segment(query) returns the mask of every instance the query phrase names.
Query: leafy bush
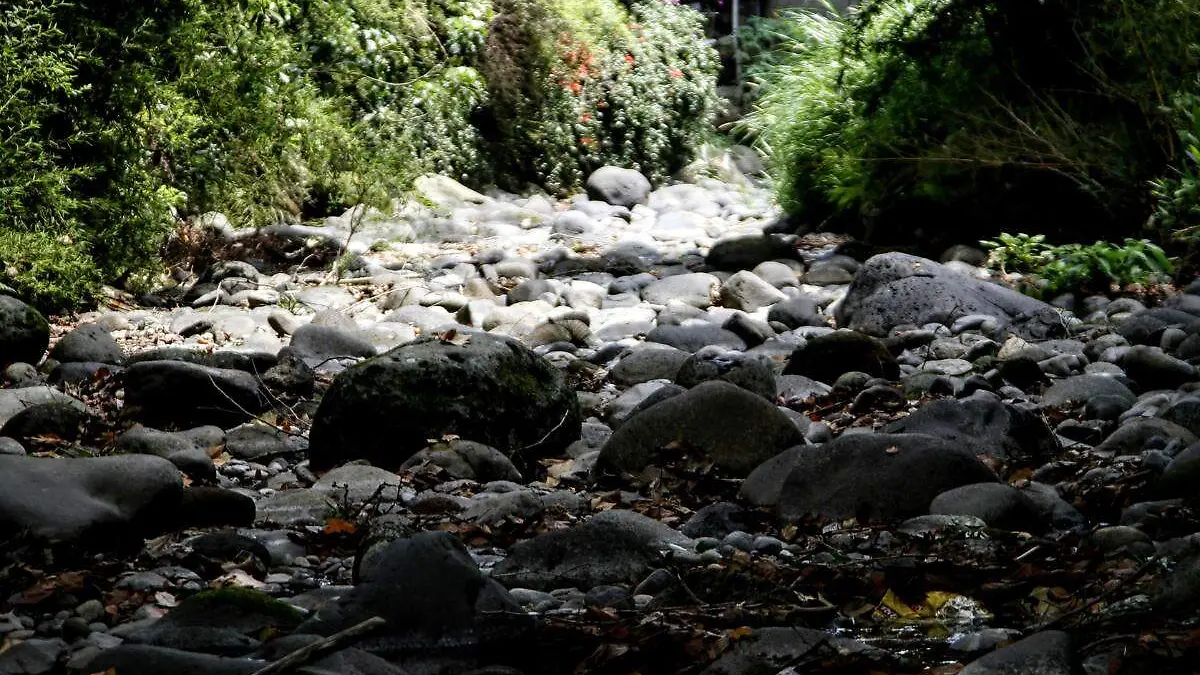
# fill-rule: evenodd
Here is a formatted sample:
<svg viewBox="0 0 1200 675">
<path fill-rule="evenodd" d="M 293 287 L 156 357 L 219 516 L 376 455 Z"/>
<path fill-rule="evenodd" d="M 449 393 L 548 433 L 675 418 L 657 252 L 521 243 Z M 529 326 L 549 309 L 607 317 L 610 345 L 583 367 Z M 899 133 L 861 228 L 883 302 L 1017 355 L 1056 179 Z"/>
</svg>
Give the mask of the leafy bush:
<svg viewBox="0 0 1200 675">
<path fill-rule="evenodd" d="M 989 236 L 1012 224 L 1065 239 L 1082 234 L 1121 235 L 1146 221 L 1152 203 L 1147 184 L 1180 155 L 1168 108 L 1174 94 L 1195 90 L 1194 73 L 1200 70 L 1200 7 L 1191 0 L 998 2 L 994 0 L 868 0 L 844 22 L 814 12 L 795 15 L 796 33 L 786 39 L 787 60 L 769 71 L 758 111 L 748 125 L 773 154 L 781 200 L 813 224 L 826 221 L 883 239 L 918 239 L 938 245 L 955 238 Z"/>
<path fill-rule="evenodd" d="M 1196 94 L 1186 93 L 1177 96 L 1172 109 L 1177 115 L 1177 126 L 1179 130 L 1180 158 L 1176 167 L 1172 167 L 1168 174 L 1151 182 L 1152 194 L 1156 201 L 1152 221 L 1153 226 L 1175 240 L 1186 244 L 1193 255 L 1200 240 L 1200 82 L 1196 82 Z"/>
<path fill-rule="evenodd" d="M 1099 241 L 1089 245 L 1077 244 L 1047 245 L 1043 235 L 1001 233 L 997 239 L 980 242 L 989 250 L 988 265 L 1006 274 L 1013 273 L 1028 275 L 1021 285 L 1023 291 L 1040 296 L 1050 296 L 1065 292 L 1101 292 L 1166 281 L 1173 272 L 1173 264 L 1160 247 L 1146 240 L 1125 239 L 1122 245 Z"/>
<path fill-rule="evenodd" d="M 357 203 L 384 205 L 421 173 L 444 172 L 476 187 L 507 176 L 512 184 L 535 183 L 559 191 L 577 186 L 588 172 L 604 163 L 621 163 L 661 179 L 685 163 L 703 136 L 716 106 L 713 53 L 703 42 L 699 14 L 661 0 L 324 0 L 79 0 L 13 0 L 0 9 L 0 243 L 0 258 L 21 293 L 64 307 L 84 300 L 100 281 L 130 283 L 154 270 L 163 237 L 178 217 L 219 210 L 240 226 L 321 216 Z M 52 290 L 49 279 L 72 280 Z"/>
<path fill-rule="evenodd" d="M 1012 273 L 1028 273 L 1041 269 L 1049 262 L 1051 247 L 1045 244 L 1045 235 L 1037 235 L 1000 233 L 996 239 L 981 241 L 982 246 L 989 251 L 987 264 L 1005 274 Z"/>
<path fill-rule="evenodd" d="M 611 0 L 554 1 L 537 10 L 535 0 L 498 0 L 489 54 L 493 63 L 488 78 L 496 104 L 491 111 L 506 140 L 506 150 L 521 170 L 517 180 L 538 183 L 557 193 L 578 187 L 589 172 L 608 163 L 639 169 L 657 183 L 685 165 L 710 131 L 719 103 L 715 88 L 717 65 L 714 51 L 705 44 L 700 14 L 663 0 L 630 0 L 627 10 Z"/>
<path fill-rule="evenodd" d="M 1167 281 L 1172 273 L 1174 267 L 1161 248 L 1146 240 L 1126 239 L 1122 245 L 1105 242 L 1097 242 L 1091 245 L 1067 244 L 1051 248 L 1050 261 L 1037 273 L 1046 283 L 1043 293 L 1047 295 L 1076 290 L 1105 292 L 1115 287 L 1119 289 Z"/>
</svg>

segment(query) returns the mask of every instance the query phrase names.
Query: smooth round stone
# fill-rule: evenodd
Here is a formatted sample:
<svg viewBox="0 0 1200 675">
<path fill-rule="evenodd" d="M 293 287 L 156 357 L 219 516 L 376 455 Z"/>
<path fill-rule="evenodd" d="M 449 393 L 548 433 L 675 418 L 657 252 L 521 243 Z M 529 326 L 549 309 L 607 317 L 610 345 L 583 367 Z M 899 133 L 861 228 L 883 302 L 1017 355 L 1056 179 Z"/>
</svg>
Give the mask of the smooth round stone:
<svg viewBox="0 0 1200 675">
<path fill-rule="evenodd" d="M 964 359 L 956 358 L 925 361 L 919 368 L 924 372 L 928 372 L 940 375 L 951 376 L 961 376 L 970 373 L 973 369 L 972 363 Z"/>
</svg>

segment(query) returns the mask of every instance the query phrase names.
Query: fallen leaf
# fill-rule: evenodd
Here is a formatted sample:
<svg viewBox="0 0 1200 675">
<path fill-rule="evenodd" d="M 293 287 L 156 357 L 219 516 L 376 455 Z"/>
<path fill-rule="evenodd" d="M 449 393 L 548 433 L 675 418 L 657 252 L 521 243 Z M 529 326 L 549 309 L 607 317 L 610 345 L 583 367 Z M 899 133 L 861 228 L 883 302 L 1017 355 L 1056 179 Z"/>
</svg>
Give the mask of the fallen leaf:
<svg viewBox="0 0 1200 675">
<path fill-rule="evenodd" d="M 733 640 L 739 640 L 743 638 L 751 636 L 754 632 L 753 629 L 748 626 L 743 626 L 727 631 L 728 637 Z"/>
<path fill-rule="evenodd" d="M 256 579 L 248 573 L 240 569 L 235 569 L 232 571 L 214 580 L 211 585 L 214 588 L 227 588 L 232 587 L 241 588 L 260 589 L 266 586 L 266 584 Z"/>
<path fill-rule="evenodd" d="M 354 534 L 357 530 L 357 526 L 353 523 L 343 519 L 335 518 L 331 518 L 327 520 L 322 533 L 327 535 L 342 534 Z"/>
</svg>

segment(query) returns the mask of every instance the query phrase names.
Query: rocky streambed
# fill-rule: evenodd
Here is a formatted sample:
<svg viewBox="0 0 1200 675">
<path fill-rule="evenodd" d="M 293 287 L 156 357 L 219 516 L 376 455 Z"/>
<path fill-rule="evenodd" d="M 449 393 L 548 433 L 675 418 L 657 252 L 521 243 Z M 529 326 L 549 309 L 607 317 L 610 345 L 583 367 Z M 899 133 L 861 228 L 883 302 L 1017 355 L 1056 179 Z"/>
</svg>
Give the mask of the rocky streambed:
<svg viewBox="0 0 1200 675">
<path fill-rule="evenodd" d="M 142 299 L 113 293 L 107 308 L 52 324 L 13 297 L 0 297 L 0 673 L 477 673 L 1095 673 L 1192 672 L 1200 658 L 1200 526 L 1193 511 L 1200 472 L 1200 289 L 1188 286 L 1150 309 L 1133 298 L 1092 296 L 1056 307 L 1023 296 L 987 278 L 979 252 L 958 248 L 939 262 L 898 253 L 854 257 L 835 240 L 787 233 L 767 195 L 727 163 L 721 176 L 652 190 L 636 173 L 605 168 L 574 201 L 477 193 L 437 176 L 420 182 L 421 198 L 386 215 L 353 211 L 319 225 L 241 232 L 213 213 L 172 243 L 197 265 L 177 268 L 174 286 Z"/>
</svg>

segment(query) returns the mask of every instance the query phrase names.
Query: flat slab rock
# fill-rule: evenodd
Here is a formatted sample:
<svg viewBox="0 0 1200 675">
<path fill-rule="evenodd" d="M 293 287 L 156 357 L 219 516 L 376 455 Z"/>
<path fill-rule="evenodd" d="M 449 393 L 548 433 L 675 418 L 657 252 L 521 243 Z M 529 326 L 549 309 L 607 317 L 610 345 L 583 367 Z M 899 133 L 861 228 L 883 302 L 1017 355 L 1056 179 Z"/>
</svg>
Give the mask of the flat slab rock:
<svg viewBox="0 0 1200 675">
<path fill-rule="evenodd" d="M 0 531 L 27 530 L 41 539 L 62 542 L 85 538 L 134 534 L 160 525 L 162 518 L 170 514 L 181 498 L 183 487 L 182 475 L 168 460 L 148 455 L 122 455 L 92 458 L 53 459 L 10 456 L 0 456 Z"/>
</svg>

